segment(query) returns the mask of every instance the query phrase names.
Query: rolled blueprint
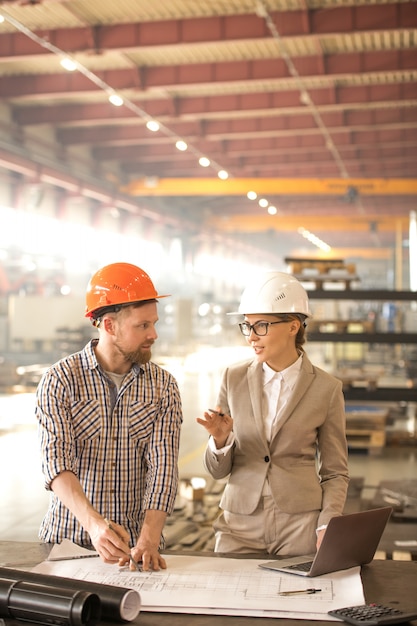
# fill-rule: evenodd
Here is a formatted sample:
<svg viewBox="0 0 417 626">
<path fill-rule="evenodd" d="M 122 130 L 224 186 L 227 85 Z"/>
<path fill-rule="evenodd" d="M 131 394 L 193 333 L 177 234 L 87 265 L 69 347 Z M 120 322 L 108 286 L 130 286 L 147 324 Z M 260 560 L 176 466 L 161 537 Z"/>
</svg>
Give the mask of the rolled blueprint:
<svg viewBox="0 0 417 626">
<path fill-rule="evenodd" d="M 29 582 L 19 581 L 0 577 L 0 615 L 39 624 L 66 626 L 93 626 L 99 621 L 101 606 L 99 597 L 91 592 L 80 590 L 72 590 L 61 587 Z"/>
<path fill-rule="evenodd" d="M 36 583 L 42 585 L 60 587 L 68 590 L 77 591 L 85 591 L 95 594 L 99 597 L 101 604 L 101 619 L 113 621 L 130 621 L 135 619 L 140 612 L 141 602 L 140 594 L 135 590 L 123 587 L 91 582 L 83 580 L 73 579 L 57 576 L 41 574 L 8 568 L 0 567 L 0 579 L 3 578 L 10 580 Z"/>
</svg>

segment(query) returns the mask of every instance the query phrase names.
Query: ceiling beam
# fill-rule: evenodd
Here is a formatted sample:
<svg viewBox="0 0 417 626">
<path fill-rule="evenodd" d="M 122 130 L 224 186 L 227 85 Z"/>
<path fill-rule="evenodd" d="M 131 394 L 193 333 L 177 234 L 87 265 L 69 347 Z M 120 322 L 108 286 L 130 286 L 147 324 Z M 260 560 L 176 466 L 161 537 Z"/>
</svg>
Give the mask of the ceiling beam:
<svg viewBox="0 0 417 626">
<path fill-rule="evenodd" d="M 368 247 L 346 247 L 332 248 L 330 253 L 324 254 L 321 251 L 316 254 L 313 252 L 308 254 L 308 258 L 315 259 L 340 259 L 347 260 L 354 259 L 383 260 L 392 261 L 393 253 L 392 249 L 387 247 L 372 248 Z M 301 248 L 300 249 L 294 248 L 292 256 L 302 258 L 306 256 L 305 249 Z"/>
<path fill-rule="evenodd" d="M 274 58 L 214 63 L 210 62 L 202 63 L 148 67 L 138 72 L 138 68 L 96 71 L 95 75 L 116 90 L 133 90 L 159 93 L 174 88 L 176 93 L 185 87 L 194 87 L 206 84 L 238 84 L 249 81 L 256 85 L 257 81 L 273 80 L 278 88 L 280 81 L 285 83 L 286 90 L 291 89 L 299 95 L 299 83 L 297 79 L 288 75 L 288 69 L 284 60 L 278 57 Z M 401 81 L 400 72 L 415 72 L 415 49 L 394 50 L 339 53 L 327 55 L 325 69 L 320 55 L 305 56 L 292 60 L 302 81 L 321 80 L 321 89 L 334 87 L 334 81 L 353 80 L 359 72 L 362 77 L 380 74 L 383 67 L 383 75 L 398 75 L 397 81 Z M 71 73 L 63 71 L 57 74 L 26 74 L 24 81 L 21 76 L 2 76 L 2 88 L 9 99 L 21 99 L 24 103 L 25 97 L 57 97 L 65 93 L 76 99 L 79 94 L 98 91 L 98 86 L 79 72 Z M 319 85 L 310 85 L 306 82 L 314 102 L 314 91 Z"/>
<path fill-rule="evenodd" d="M 345 195 L 351 188 L 361 195 L 417 195 L 417 179 L 366 179 L 354 178 L 350 179 L 332 178 L 327 179 L 271 178 L 250 178 L 222 180 L 215 178 L 173 178 L 157 179 L 153 178 L 133 181 L 122 190 L 126 193 L 136 196 L 206 196 L 245 195 L 251 190 L 262 195 L 268 194 L 275 195 Z"/>
<path fill-rule="evenodd" d="M 400 217 L 393 215 L 385 216 L 367 214 L 363 216 L 359 215 L 352 210 L 352 216 L 344 215 L 333 215 L 325 220 L 322 216 L 307 214 L 287 215 L 289 214 L 271 216 L 266 214 L 260 215 L 254 215 L 242 214 L 224 217 L 220 216 L 208 218 L 205 223 L 209 226 L 225 232 L 263 232 L 271 229 L 283 232 L 290 232 L 295 233 L 301 227 L 314 232 L 333 232 L 337 231 L 359 233 L 369 233 L 371 227 L 380 232 L 392 232 L 394 227 L 401 232 L 407 232 L 410 219 L 406 216 Z M 355 240 L 351 243 L 355 245 Z"/>
<path fill-rule="evenodd" d="M 111 25 L 101 25 L 97 28 L 88 27 L 62 28 L 42 31 L 43 37 L 71 55 L 77 52 L 90 53 L 99 53 L 104 50 L 111 50 L 128 52 L 135 48 L 166 46 L 168 56 L 170 47 L 179 45 L 239 41 L 243 39 L 270 39 L 270 33 L 264 20 L 253 13 L 238 15 L 215 16 L 134 23 Z M 358 6 L 335 6 L 313 10 L 302 9 L 291 11 L 270 12 L 271 18 L 276 24 L 281 37 L 315 36 L 349 34 L 353 30 L 359 32 L 407 29 L 417 26 L 417 16 L 413 2 L 397 4 L 381 4 Z M 2 36 L 2 44 L 0 58 L 13 60 L 36 54 L 50 54 L 47 50 L 43 49 L 20 33 L 7 33 Z"/>
<path fill-rule="evenodd" d="M 275 108 L 243 111 L 238 102 L 233 102 L 238 108 L 233 115 L 230 111 L 219 111 L 215 116 L 213 107 L 207 102 L 212 114 L 203 114 L 204 124 L 192 115 L 180 117 L 157 116 L 160 121 L 167 124 L 179 137 L 183 137 L 192 142 L 228 140 L 228 150 L 233 147 L 233 141 L 247 141 L 246 147 L 265 149 L 282 148 L 282 140 L 296 136 L 292 146 L 305 149 L 306 141 L 301 139 L 308 134 L 308 148 L 314 145 L 323 146 L 323 141 L 310 113 L 295 109 L 280 110 Z M 335 139 L 347 146 L 346 137 L 353 133 L 389 131 L 384 141 L 392 143 L 396 140 L 392 133 L 405 129 L 407 134 L 400 141 L 417 139 L 417 89 L 416 98 L 412 100 L 386 102 L 373 100 L 371 109 L 369 104 L 351 103 L 348 107 L 336 106 L 318 106 L 322 118 L 333 135 L 341 135 Z M 140 118 L 110 118 L 107 125 L 103 125 L 102 110 L 109 105 L 97 105 L 95 117 L 93 108 L 86 105 L 85 118 L 76 120 L 68 125 L 59 126 L 56 131 L 56 137 L 59 142 L 67 146 L 89 144 L 97 146 L 109 144 L 125 146 L 141 144 L 157 151 L 162 144 L 172 143 L 172 137 L 158 133 L 150 133 Z M 190 108 L 199 106 L 196 100 L 190 99 L 188 103 Z M 368 146 L 374 145 L 376 140 L 367 138 Z M 237 151 L 242 152 L 242 145 L 236 145 Z M 248 143 L 253 140 L 257 141 L 252 145 Z"/>
<path fill-rule="evenodd" d="M 181 127 L 185 127 L 183 134 L 189 135 L 196 124 L 203 117 L 206 124 L 217 125 L 218 133 L 226 132 L 226 125 L 237 131 L 251 123 L 259 132 L 268 131 L 268 125 L 277 125 L 277 130 L 285 128 L 287 115 L 300 117 L 300 124 L 304 116 L 311 117 L 310 113 L 300 101 L 299 93 L 294 89 L 283 88 L 273 92 L 261 93 L 248 93 L 199 96 L 193 92 L 176 98 L 174 112 L 170 98 L 151 98 L 146 101 L 146 109 L 149 116 L 157 119 L 162 123 L 178 127 L 177 133 L 181 133 Z M 415 122 L 415 114 L 417 99 L 417 80 L 413 82 L 372 85 L 356 85 L 347 83 L 345 87 L 339 87 L 334 95 L 325 80 L 322 86 L 310 92 L 318 110 L 325 119 L 327 125 L 340 125 L 342 116 L 357 117 L 361 120 L 365 116 L 376 122 L 389 120 L 393 113 Z M 139 118 L 127 107 L 112 107 L 103 91 L 103 102 L 95 103 L 62 102 L 55 103 L 45 96 L 43 104 L 33 104 L 29 107 L 19 105 L 18 101 L 12 102 L 13 120 L 22 126 L 39 124 L 74 125 L 81 127 L 104 124 L 120 125 L 125 124 L 143 124 L 143 120 Z M 141 93 L 137 91 L 133 97 L 135 103 L 141 103 Z M 200 135 L 206 131 L 200 126 L 198 130 Z"/>
<path fill-rule="evenodd" d="M 327 149 L 317 131 L 305 129 L 304 133 L 290 132 L 268 137 L 260 137 L 255 133 L 245 138 L 234 137 L 230 134 L 222 140 L 213 135 L 199 139 L 187 136 L 187 142 L 198 145 L 200 154 L 205 154 L 231 172 L 237 167 L 242 168 L 246 166 L 256 169 L 260 166 L 289 165 L 293 166 L 312 159 L 326 161 L 330 158 Z M 385 159 L 390 162 L 396 159 L 417 163 L 416 155 L 417 145 L 417 130 L 406 126 L 402 128 L 397 125 L 379 125 L 373 129 L 351 127 L 351 133 L 355 135 L 355 143 L 347 144 L 341 128 L 334 131 L 333 137 L 340 153 L 346 161 Z M 156 138 L 153 144 L 146 144 L 140 141 L 124 145 L 119 141 L 100 146 L 93 142 L 92 154 L 95 161 L 125 161 L 123 167 L 131 164 L 126 171 L 136 171 L 138 164 L 164 164 L 167 160 L 171 161 L 175 156 L 176 162 L 184 164 L 195 160 L 195 153 L 188 151 L 178 154 L 172 140 L 161 141 Z M 389 136 L 389 140 L 384 141 L 384 136 Z M 399 148 L 400 139 L 404 140 Z M 404 178 L 410 176 L 404 172 Z M 417 167 L 413 170 L 417 175 Z"/>
</svg>

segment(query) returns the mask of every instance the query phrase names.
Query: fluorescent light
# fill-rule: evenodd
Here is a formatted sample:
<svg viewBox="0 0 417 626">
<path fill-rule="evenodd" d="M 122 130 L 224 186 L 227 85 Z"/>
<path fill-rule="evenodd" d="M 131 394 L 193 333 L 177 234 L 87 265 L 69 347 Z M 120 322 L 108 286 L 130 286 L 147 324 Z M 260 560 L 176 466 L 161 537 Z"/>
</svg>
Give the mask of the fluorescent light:
<svg viewBox="0 0 417 626">
<path fill-rule="evenodd" d="M 307 229 L 303 227 L 298 227 L 298 233 L 300 234 L 311 243 L 316 246 L 322 250 L 326 252 L 331 252 L 331 246 L 312 233 Z"/>
</svg>

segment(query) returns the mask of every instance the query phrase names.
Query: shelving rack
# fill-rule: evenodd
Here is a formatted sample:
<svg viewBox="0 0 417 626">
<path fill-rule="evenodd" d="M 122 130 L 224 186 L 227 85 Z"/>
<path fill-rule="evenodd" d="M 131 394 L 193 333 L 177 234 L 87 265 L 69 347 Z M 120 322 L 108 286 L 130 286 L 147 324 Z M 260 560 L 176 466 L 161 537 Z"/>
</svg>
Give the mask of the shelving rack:
<svg viewBox="0 0 417 626">
<path fill-rule="evenodd" d="M 417 376 L 413 374 L 406 384 L 395 386 L 395 381 L 390 380 L 390 385 L 379 383 L 381 372 L 386 370 L 388 363 L 392 368 L 397 358 L 400 362 L 404 354 L 411 354 L 415 345 L 416 367 L 412 369 L 417 372 L 417 313 L 410 330 L 410 324 L 391 324 L 385 329 L 378 324 L 375 309 L 392 305 L 397 307 L 406 302 L 415 302 L 417 311 L 417 293 L 409 291 L 369 290 L 351 287 L 361 283 L 354 264 L 347 264 L 341 259 L 288 259 L 289 271 L 306 286 L 311 302 L 325 300 L 335 304 L 332 317 L 327 319 L 319 315 L 307 325 L 307 338 L 309 343 L 315 342 L 333 344 L 334 348 L 330 353 L 333 360 L 333 373 L 342 380 L 346 406 L 346 419 L 348 443 L 350 448 L 365 448 L 371 453 L 377 453 L 384 447 L 386 440 L 386 423 L 389 412 L 389 403 L 397 403 L 402 406 L 417 402 Z M 339 301 L 361 302 L 370 304 L 369 316 L 356 314 L 340 315 L 340 308 L 336 306 Z M 391 346 L 392 352 L 383 360 L 378 369 L 378 362 L 368 362 L 363 359 L 365 352 L 375 358 L 384 346 Z M 347 356 L 341 356 L 339 344 L 345 344 Z M 354 368 L 351 354 L 360 354 Z M 360 349 L 357 344 L 369 345 L 369 350 Z M 351 367 L 340 366 L 344 359 Z M 363 367 L 357 365 L 358 360 L 362 362 Z"/>
</svg>

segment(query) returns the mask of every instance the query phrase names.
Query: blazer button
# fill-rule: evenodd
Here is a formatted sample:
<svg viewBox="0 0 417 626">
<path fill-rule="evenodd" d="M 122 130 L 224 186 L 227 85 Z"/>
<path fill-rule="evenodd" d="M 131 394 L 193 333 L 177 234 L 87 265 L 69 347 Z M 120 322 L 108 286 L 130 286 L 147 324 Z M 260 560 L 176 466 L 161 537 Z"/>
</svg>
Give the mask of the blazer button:
<svg viewBox="0 0 417 626">
<path fill-rule="evenodd" d="M 269 456 L 265 456 L 264 459 L 264 460 L 267 464 L 270 460 Z"/>
</svg>

